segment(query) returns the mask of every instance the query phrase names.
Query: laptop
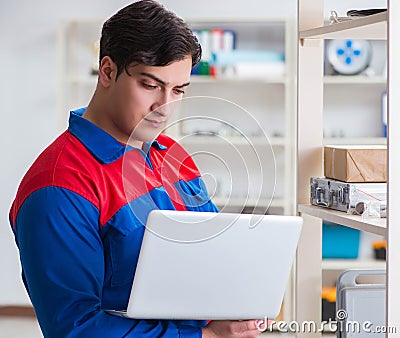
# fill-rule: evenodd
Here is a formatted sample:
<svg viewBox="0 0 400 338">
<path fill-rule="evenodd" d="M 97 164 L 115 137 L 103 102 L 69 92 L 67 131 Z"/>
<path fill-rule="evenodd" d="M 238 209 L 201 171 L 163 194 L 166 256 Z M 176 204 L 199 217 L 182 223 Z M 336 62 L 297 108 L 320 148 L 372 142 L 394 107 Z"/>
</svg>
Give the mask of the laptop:
<svg viewBox="0 0 400 338">
<path fill-rule="evenodd" d="M 162 210 L 154 210 L 149 214 L 129 301 L 126 311 L 109 311 L 110 313 L 136 319 L 155 319 L 186 320 L 200 319 L 213 320 L 235 320 L 275 318 L 279 313 L 295 254 L 303 222 L 300 216 L 285 216 Z"/>
</svg>

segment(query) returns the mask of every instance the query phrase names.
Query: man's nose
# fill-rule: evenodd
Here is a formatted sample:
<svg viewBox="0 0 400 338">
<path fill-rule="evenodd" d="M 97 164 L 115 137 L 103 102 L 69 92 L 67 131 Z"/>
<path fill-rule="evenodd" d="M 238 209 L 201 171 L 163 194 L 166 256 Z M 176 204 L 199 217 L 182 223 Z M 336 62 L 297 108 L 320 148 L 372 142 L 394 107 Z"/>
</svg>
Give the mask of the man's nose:
<svg viewBox="0 0 400 338">
<path fill-rule="evenodd" d="M 156 102 L 152 105 L 151 110 L 165 117 L 169 114 L 171 110 L 171 106 L 170 102 L 172 101 L 172 97 L 171 94 L 166 91 L 165 91 L 158 96 Z"/>
</svg>

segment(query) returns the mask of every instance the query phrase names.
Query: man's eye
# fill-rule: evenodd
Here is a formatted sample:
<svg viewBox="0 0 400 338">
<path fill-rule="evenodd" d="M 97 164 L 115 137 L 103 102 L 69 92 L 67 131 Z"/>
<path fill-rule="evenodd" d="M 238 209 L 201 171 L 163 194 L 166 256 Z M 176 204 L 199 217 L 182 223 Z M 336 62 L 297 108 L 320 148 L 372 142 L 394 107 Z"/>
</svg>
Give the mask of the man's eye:
<svg viewBox="0 0 400 338">
<path fill-rule="evenodd" d="M 183 94 L 186 92 L 184 90 L 178 89 L 174 89 L 175 93 L 179 95 Z"/>
<path fill-rule="evenodd" d="M 143 86 L 146 88 L 151 89 L 155 89 L 158 87 L 156 86 L 145 83 L 143 83 Z"/>
</svg>

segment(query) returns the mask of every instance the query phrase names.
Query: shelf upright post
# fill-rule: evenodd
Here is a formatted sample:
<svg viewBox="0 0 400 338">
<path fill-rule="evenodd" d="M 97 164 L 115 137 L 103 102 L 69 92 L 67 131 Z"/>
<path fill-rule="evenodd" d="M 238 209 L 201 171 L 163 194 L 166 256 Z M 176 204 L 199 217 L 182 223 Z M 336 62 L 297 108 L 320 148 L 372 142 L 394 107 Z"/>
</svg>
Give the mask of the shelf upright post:
<svg viewBox="0 0 400 338">
<path fill-rule="evenodd" d="M 400 44 L 397 37 L 400 30 L 400 23 L 399 19 L 400 7 L 400 0 L 388 0 L 388 32 L 387 36 L 388 56 L 388 71 L 387 75 L 388 81 L 388 202 L 387 237 L 387 325 L 388 331 L 395 327 L 396 332 L 389 332 L 386 336 L 391 338 L 398 337 L 400 330 L 400 273 L 398 272 L 400 264 L 400 252 L 399 248 L 400 232 L 400 215 L 398 210 L 400 203 L 400 197 L 398 188 L 400 187 L 400 158 L 399 154 L 400 144 L 400 136 L 399 132 L 400 120 L 400 98 L 399 94 L 400 84 L 400 65 L 398 60 L 400 59 Z"/>
<path fill-rule="evenodd" d="M 67 71 L 65 70 L 66 62 L 66 31 L 67 21 L 61 21 L 58 26 L 57 37 L 57 80 L 58 84 L 57 89 L 57 129 L 61 132 L 65 130 L 66 120 L 65 118 L 66 116 L 65 108 L 66 104 L 65 100 L 66 80 L 66 75 Z"/>
<path fill-rule="evenodd" d="M 296 55 L 297 45 L 295 44 L 297 28 L 293 19 L 285 19 L 285 62 L 286 78 L 284 82 L 285 90 L 285 118 L 284 147 L 285 160 L 284 179 L 285 191 L 284 206 L 283 210 L 285 215 L 293 215 L 296 210 L 296 196 L 295 175 L 293 175 L 295 164 L 296 113 L 296 85 L 295 81 L 296 67 Z M 294 320 L 295 304 L 294 296 L 295 284 L 295 267 L 291 272 L 290 279 L 284 297 L 283 318 L 286 322 Z"/>
<path fill-rule="evenodd" d="M 323 115 L 323 43 L 322 39 L 312 40 L 298 40 L 298 64 L 297 71 L 298 77 L 297 98 L 298 96 L 297 138 L 297 204 L 309 204 L 309 180 L 311 176 L 322 176 Z M 304 323 L 314 322 L 318 331 L 321 320 L 321 292 L 322 284 L 321 265 L 322 261 L 321 252 L 322 227 L 320 219 L 309 216 L 303 214 L 304 222 L 302 234 L 300 239 L 296 261 L 295 316 L 301 329 Z M 298 32 L 323 25 L 323 1 L 307 0 L 298 0 Z M 296 337 L 321 337 L 320 332 L 307 332 L 300 330 Z"/>
<path fill-rule="evenodd" d="M 296 104 L 295 93 L 296 87 L 295 80 L 296 68 L 295 59 L 296 47 L 295 43 L 296 39 L 296 29 L 294 21 L 287 19 L 285 22 L 285 58 L 286 80 L 284 81 L 285 91 L 285 125 L 284 140 L 285 162 L 285 170 L 284 174 L 285 180 L 285 193 L 286 201 L 284 209 L 284 214 L 292 216 L 296 209 L 295 207 L 296 199 L 294 192 L 296 188 L 293 172 L 295 160 L 295 152 Z"/>
</svg>

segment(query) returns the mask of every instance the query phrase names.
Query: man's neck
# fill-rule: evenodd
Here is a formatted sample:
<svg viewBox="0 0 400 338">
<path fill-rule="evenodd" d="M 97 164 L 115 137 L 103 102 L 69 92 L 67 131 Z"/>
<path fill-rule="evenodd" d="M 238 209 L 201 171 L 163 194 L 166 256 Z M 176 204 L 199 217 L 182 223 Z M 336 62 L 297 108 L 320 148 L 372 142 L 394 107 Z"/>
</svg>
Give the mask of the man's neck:
<svg viewBox="0 0 400 338">
<path fill-rule="evenodd" d="M 123 133 L 118 130 L 111 120 L 107 118 L 108 114 L 103 108 L 108 106 L 100 102 L 98 98 L 95 93 L 90 102 L 86 110 L 82 116 L 112 136 L 118 141 L 123 144 L 128 144 L 133 147 L 142 149 L 143 145 L 143 142 L 136 140 L 131 139 L 130 137 Z"/>
</svg>

